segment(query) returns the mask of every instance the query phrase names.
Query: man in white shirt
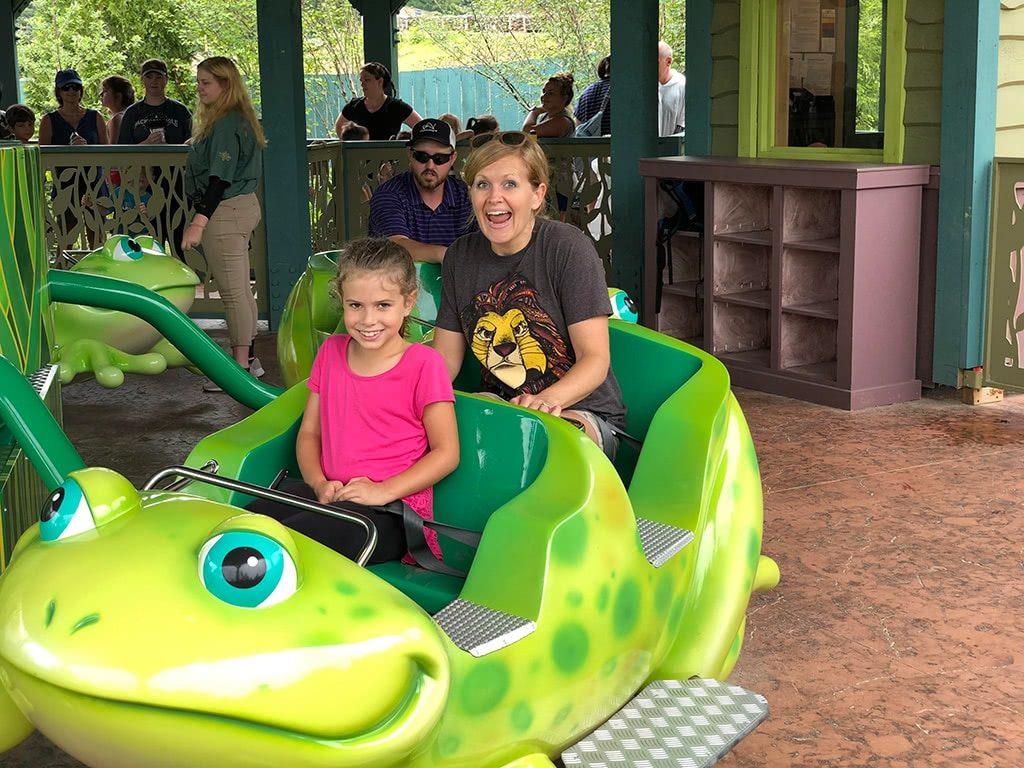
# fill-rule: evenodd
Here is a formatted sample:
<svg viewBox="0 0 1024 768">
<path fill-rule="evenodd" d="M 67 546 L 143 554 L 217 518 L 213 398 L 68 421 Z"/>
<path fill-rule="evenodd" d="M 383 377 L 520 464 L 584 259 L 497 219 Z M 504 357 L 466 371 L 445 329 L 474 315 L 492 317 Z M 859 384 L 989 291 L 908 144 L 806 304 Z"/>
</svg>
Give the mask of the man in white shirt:
<svg viewBox="0 0 1024 768">
<path fill-rule="evenodd" d="M 673 60 L 673 49 L 663 41 L 659 41 L 658 48 L 659 110 L 659 136 L 666 136 L 682 132 L 685 127 L 685 76 L 671 67 Z"/>
</svg>

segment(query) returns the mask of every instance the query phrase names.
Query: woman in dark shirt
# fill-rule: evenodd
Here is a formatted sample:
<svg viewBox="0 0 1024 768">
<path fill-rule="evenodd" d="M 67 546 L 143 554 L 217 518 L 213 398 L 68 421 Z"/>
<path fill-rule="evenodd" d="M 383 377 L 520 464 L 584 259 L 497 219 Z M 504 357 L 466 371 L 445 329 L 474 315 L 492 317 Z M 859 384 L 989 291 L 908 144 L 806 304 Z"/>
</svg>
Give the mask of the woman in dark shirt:
<svg viewBox="0 0 1024 768">
<path fill-rule="evenodd" d="M 263 368 L 253 354 L 253 341 L 257 332 L 257 306 L 250 284 L 249 245 L 252 233 L 261 219 L 260 203 L 255 193 L 262 170 L 262 155 L 266 141 L 248 92 L 233 61 L 216 55 L 201 62 L 197 68 L 197 89 L 200 103 L 196 112 L 196 124 L 186 165 L 186 191 L 195 206 L 195 214 L 182 239 L 183 251 L 201 244 L 209 267 L 217 283 L 223 304 L 232 354 L 235 360 L 257 378 L 263 375 Z M 207 381 L 202 388 L 209 392 L 222 391 L 214 382 Z"/>
<path fill-rule="evenodd" d="M 422 119 L 413 107 L 397 98 L 390 72 L 386 66 L 377 62 L 369 62 L 360 70 L 360 83 L 365 96 L 353 99 L 345 105 L 338 117 L 335 126 L 335 132 L 339 137 L 345 125 L 352 121 L 364 126 L 369 130 L 371 140 L 386 140 L 394 138 L 401 129 L 403 123 L 411 128 Z"/>
</svg>

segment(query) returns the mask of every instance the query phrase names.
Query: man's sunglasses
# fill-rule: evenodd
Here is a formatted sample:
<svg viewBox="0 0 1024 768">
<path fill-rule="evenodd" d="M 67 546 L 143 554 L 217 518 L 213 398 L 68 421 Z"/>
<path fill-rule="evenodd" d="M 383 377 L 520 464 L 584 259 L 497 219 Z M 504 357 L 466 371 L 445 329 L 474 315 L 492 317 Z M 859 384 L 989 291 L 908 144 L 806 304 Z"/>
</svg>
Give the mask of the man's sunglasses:
<svg viewBox="0 0 1024 768">
<path fill-rule="evenodd" d="M 511 146 L 517 146 L 522 144 L 529 139 L 535 139 L 536 137 L 521 131 L 506 131 L 502 132 L 490 132 L 477 135 L 470 140 L 470 144 L 471 148 L 478 148 L 488 143 L 493 140 L 498 140 L 503 144 Z"/>
<path fill-rule="evenodd" d="M 437 153 L 433 154 L 418 150 L 414 150 L 410 153 L 414 159 L 421 164 L 425 164 L 429 161 L 433 161 L 435 165 L 442 166 L 450 162 L 454 158 L 454 153 Z"/>
<path fill-rule="evenodd" d="M 83 88 L 83 86 L 79 84 L 66 84 L 68 85 L 61 86 L 60 90 L 65 92 L 70 91 L 81 91 Z"/>
</svg>

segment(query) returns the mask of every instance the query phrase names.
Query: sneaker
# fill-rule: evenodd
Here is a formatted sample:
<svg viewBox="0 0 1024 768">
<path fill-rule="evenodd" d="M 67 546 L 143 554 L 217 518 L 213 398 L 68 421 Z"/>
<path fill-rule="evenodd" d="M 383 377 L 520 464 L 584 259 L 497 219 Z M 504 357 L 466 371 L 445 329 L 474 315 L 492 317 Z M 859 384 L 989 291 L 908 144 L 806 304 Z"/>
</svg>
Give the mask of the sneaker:
<svg viewBox="0 0 1024 768">
<path fill-rule="evenodd" d="M 202 392 L 215 393 L 224 392 L 223 388 L 210 379 L 206 377 L 202 386 Z"/>
<path fill-rule="evenodd" d="M 255 378 L 259 379 L 263 377 L 265 373 L 265 371 L 261 364 L 260 360 L 256 357 L 250 357 L 248 362 L 249 364 L 248 369 L 250 374 Z"/>
</svg>

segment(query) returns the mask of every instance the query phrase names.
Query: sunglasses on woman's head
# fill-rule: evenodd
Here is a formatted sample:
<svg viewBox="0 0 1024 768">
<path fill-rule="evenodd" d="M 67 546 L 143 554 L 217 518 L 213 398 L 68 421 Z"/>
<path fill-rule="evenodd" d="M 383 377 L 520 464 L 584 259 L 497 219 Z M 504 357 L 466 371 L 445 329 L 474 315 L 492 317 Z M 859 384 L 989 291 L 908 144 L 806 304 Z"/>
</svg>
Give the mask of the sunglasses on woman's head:
<svg viewBox="0 0 1024 768">
<path fill-rule="evenodd" d="M 429 161 L 433 161 L 435 165 L 441 166 L 446 164 L 452 160 L 454 153 L 437 153 L 433 154 L 418 150 L 414 150 L 410 153 L 414 159 L 421 164 L 425 164 Z"/>
<path fill-rule="evenodd" d="M 490 132 L 477 135 L 470 140 L 470 144 L 471 148 L 477 148 L 486 144 L 493 140 L 497 139 L 502 143 L 511 146 L 517 146 L 522 144 L 527 140 L 531 138 L 531 135 L 520 131 L 506 131 L 502 132 Z"/>
<path fill-rule="evenodd" d="M 66 84 L 68 85 L 61 86 L 60 90 L 65 92 L 72 91 L 81 91 L 83 87 L 78 84 Z"/>
</svg>

